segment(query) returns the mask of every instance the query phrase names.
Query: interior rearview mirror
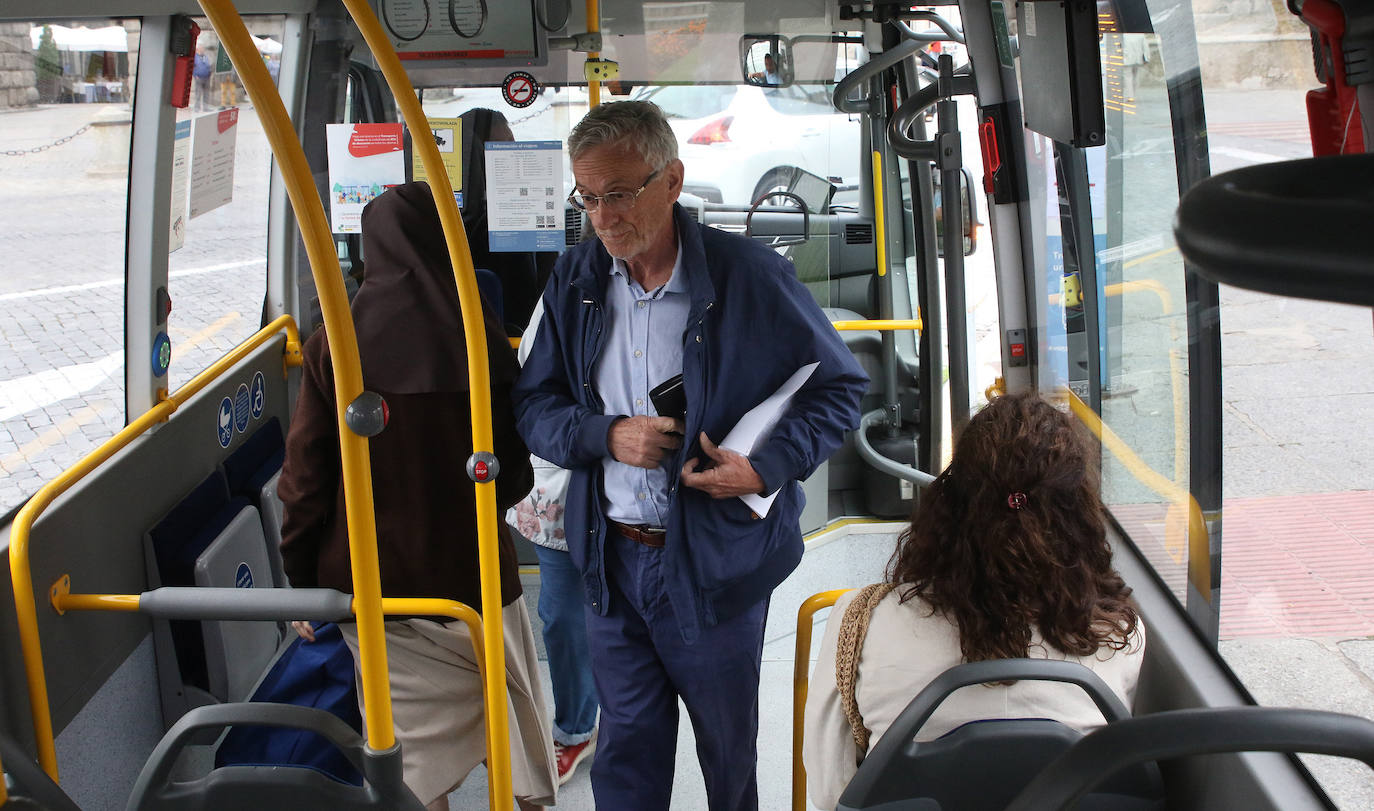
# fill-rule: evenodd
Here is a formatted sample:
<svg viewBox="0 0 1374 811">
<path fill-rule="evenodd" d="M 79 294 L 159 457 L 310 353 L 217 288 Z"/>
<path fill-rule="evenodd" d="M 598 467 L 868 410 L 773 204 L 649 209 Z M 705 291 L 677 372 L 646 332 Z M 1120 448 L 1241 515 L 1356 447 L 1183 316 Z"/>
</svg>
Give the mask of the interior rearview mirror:
<svg viewBox="0 0 1374 811">
<path fill-rule="evenodd" d="M 776 34 L 744 34 L 740 40 L 740 61 L 742 78 L 745 83 L 772 88 L 789 86 L 793 82 L 794 72 L 791 42 L 788 37 Z"/>
</svg>

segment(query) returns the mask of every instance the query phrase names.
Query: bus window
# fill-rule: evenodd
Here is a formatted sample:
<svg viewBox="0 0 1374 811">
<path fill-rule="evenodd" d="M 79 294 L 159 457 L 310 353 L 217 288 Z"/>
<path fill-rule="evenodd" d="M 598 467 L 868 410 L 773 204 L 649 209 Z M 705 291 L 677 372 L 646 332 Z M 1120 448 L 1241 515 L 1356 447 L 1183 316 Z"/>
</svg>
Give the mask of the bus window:
<svg viewBox="0 0 1374 811">
<path fill-rule="evenodd" d="M 198 80 L 190 107 L 178 113 L 178 126 L 191 122 L 192 173 L 183 233 L 178 234 L 174 217 L 168 288 L 174 304 L 167 331 L 172 343 L 172 361 L 168 376 L 169 389 L 176 389 L 261 327 L 266 273 L 268 190 L 271 173 L 271 153 L 258 115 L 222 51 L 208 20 L 202 19 L 198 48 L 212 62 L 208 96 L 202 99 Z M 283 23 L 280 16 L 256 16 L 244 18 L 270 71 L 273 58 L 280 56 Z M 196 163 L 205 161 L 205 174 L 198 173 Z"/>
<path fill-rule="evenodd" d="M 1171 227 L 1179 195 L 1170 104 L 1162 74 L 1139 70 L 1139 53 L 1160 60 L 1156 34 L 1105 32 L 1101 42 L 1108 145 L 1081 150 L 1091 212 L 1093 244 L 1080 250 L 1080 264 L 1092 261 L 1096 277 L 1097 325 L 1086 324 L 1082 286 L 1089 273 L 1073 280 L 1079 288 L 1076 301 L 1072 282 L 1064 284 L 1065 312 L 1070 314 L 1070 339 L 1095 327 L 1102 338 L 1097 358 L 1103 420 L 1132 450 L 1133 456 L 1105 452 L 1103 464 L 1103 496 L 1115 516 L 1181 602 L 1187 603 L 1187 528 L 1190 459 L 1187 319 L 1183 263 L 1173 243 Z M 1071 379 L 1088 382 L 1087 346 L 1070 354 Z M 1150 470 L 1172 483 L 1165 493 L 1148 485 Z"/>
<path fill-rule="evenodd" d="M 1366 638 L 1374 633 L 1374 611 L 1369 610 L 1367 577 L 1374 560 L 1368 549 L 1374 486 L 1367 441 L 1374 382 L 1367 359 L 1372 344 L 1369 308 L 1275 296 L 1222 286 L 1220 292 L 1223 359 L 1223 516 L 1219 650 L 1260 704 L 1369 713 L 1372 695 L 1361 668 L 1367 668 Z M 1310 32 L 1298 18 L 1281 7 L 1232 19 L 1197 17 L 1209 157 L 1213 174 L 1259 163 L 1312 157 L 1305 94 L 1323 86 L 1314 71 Z M 1301 756 L 1338 808 L 1367 808 L 1374 800 L 1374 781 L 1367 769 L 1335 757 Z"/>
<path fill-rule="evenodd" d="M 130 96 L 135 80 L 138 21 L 88 20 L 74 27 L 41 21 L 6 25 L 1 37 L 20 58 L 33 54 L 32 104 L 8 110 L 0 119 L 0 165 L 6 194 L 5 226 L 0 232 L 0 250 L 11 270 L 0 285 L 6 316 L 0 322 L 0 512 L 8 512 L 124 425 L 124 261 L 127 188 L 131 125 Z"/>
</svg>

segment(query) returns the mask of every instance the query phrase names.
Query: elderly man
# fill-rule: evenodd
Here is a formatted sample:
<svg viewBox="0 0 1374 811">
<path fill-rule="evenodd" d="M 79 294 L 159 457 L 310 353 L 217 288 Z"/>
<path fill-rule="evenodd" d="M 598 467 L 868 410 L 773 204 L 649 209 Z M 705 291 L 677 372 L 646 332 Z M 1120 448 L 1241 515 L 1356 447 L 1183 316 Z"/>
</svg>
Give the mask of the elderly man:
<svg viewBox="0 0 1374 811">
<path fill-rule="evenodd" d="M 544 294 L 545 316 L 516 389 L 518 428 L 534 453 L 572 471 L 564 517 L 571 556 L 581 573 L 592 662 L 602 708 L 599 748 L 591 776 L 598 808 L 646 811 L 670 806 L 680 697 L 692 720 L 711 809 L 756 809 L 758 681 L 769 593 L 798 565 L 803 549 L 797 521 L 804 501 L 799 485 L 859 423 L 858 401 L 868 381 L 788 262 L 762 245 L 696 224 L 676 202 L 685 174 L 673 132 L 654 104 L 629 101 L 599 106 L 576 125 L 568 144 L 577 188 L 570 202 L 588 213 L 598 236 L 562 256 Z M 745 413 L 773 393 L 803 365 L 819 363 L 770 433 L 747 457 L 715 446 Z M 680 374 L 686 413 L 658 414 L 649 391 Z M 777 494 L 765 518 L 755 515 L 739 495 Z"/>
</svg>

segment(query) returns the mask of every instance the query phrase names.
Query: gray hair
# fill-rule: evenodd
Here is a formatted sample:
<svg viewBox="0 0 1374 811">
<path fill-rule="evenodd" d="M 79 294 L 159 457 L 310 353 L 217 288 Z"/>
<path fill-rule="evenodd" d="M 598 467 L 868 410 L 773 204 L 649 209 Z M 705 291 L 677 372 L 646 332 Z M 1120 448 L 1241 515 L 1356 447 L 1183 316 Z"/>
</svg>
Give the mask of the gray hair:
<svg viewBox="0 0 1374 811">
<path fill-rule="evenodd" d="M 678 145 L 676 137 L 659 107 L 648 101 L 622 101 L 603 104 L 591 110 L 573 129 L 568 139 L 569 158 L 575 161 L 586 151 L 599 146 L 624 142 L 636 151 L 646 163 L 659 170 L 678 157 Z"/>
</svg>

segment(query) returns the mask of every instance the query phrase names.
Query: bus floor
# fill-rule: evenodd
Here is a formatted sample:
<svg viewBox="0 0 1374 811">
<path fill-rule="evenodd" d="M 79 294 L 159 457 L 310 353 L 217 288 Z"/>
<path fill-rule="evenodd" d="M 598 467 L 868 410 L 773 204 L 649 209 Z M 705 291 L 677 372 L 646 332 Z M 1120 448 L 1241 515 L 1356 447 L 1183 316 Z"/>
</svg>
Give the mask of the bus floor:
<svg viewBox="0 0 1374 811">
<path fill-rule="evenodd" d="M 810 538 L 801 565 L 773 594 L 765 634 L 760 691 L 759 760 L 758 764 L 759 808 L 766 809 L 790 808 L 793 674 L 797 609 L 803 601 L 816 592 L 837 588 L 858 587 L 879 580 L 902 525 L 883 522 L 848 525 Z M 705 791 L 695 751 L 695 741 L 685 709 L 681 707 L 672 809 L 688 811 L 707 807 Z M 595 808 L 589 775 L 591 761 L 586 761 L 559 791 L 556 808 L 579 811 Z M 450 809 L 483 809 L 487 807 L 487 782 L 485 769 L 479 767 L 472 772 L 465 784 L 450 795 Z M 539 583 L 537 571 L 522 570 L 522 580 L 539 651 L 545 697 L 552 715 L 552 700 L 548 690 L 549 676 L 536 610 Z M 818 613 L 812 639 L 812 663 L 822 635 L 828 610 Z"/>
</svg>

